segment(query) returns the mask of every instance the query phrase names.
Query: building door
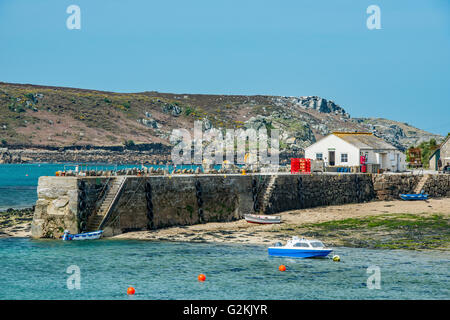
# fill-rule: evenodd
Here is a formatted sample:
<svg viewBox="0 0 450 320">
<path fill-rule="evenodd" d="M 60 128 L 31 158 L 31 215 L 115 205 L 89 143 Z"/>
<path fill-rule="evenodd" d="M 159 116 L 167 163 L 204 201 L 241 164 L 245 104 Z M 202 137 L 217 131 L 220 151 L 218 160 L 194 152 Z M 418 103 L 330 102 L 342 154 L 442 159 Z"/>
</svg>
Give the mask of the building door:
<svg viewBox="0 0 450 320">
<path fill-rule="evenodd" d="M 334 166 L 335 164 L 335 151 L 329 151 L 329 164 L 330 166 Z"/>
<path fill-rule="evenodd" d="M 383 169 L 388 169 L 389 167 L 388 158 L 386 153 L 380 153 L 379 155 L 380 159 L 379 164 L 380 162 L 380 168 Z"/>
</svg>

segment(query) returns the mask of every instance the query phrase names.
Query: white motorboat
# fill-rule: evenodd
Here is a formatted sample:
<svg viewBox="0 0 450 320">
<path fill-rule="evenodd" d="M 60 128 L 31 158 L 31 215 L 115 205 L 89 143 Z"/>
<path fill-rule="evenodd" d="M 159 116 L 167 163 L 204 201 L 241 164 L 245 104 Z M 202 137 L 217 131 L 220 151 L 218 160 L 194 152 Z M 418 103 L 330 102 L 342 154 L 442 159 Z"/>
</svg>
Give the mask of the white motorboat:
<svg viewBox="0 0 450 320">
<path fill-rule="evenodd" d="M 283 246 L 280 242 L 276 243 L 275 246 L 268 248 L 268 253 L 270 256 L 293 257 L 307 258 L 318 257 L 325 257 L 334 250 L 326 248 L 322 242 L 318 240 L 310 240 L 294 236 L 292 239 L 287 241 L 286 245 Z"/>
</svg>

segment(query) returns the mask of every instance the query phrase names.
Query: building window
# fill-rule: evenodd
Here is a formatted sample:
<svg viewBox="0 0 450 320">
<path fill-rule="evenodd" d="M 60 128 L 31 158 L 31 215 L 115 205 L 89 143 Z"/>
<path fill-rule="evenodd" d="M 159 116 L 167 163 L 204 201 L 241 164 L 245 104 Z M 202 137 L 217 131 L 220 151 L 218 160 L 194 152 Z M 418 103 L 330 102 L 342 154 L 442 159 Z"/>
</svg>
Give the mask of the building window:
<svg viewBox="0 0 450 320">
<path fill-rule="evenodd" d="M 348 162 L 348 154 L 346 153 L 341 153 L 341 162 Z"/>
<path fill-rule="evenodd" d="M 323 154 L 321 153 L 316 153 L 316 160 L 323 160 Z"/>
</svg>

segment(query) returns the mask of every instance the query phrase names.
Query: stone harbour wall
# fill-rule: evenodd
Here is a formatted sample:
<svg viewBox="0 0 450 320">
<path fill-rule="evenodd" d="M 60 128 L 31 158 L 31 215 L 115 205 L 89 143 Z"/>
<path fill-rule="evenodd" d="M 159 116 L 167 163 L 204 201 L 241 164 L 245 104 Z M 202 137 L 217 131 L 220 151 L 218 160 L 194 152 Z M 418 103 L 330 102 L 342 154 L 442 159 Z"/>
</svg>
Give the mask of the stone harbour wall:
<svg viewBox="0 0 450 320">
<path fill-rule="evenodd" d="M 414 193 L 414 190 L 424 176 L 420 175 L 404 174 L 374 174 L 372 177 L 374 189 L 377 199 L 382 200 L 389 200 L 400 199 L 399 194 L 406 193 Z M 423 187 L 424 192 L 430 195 L 430 197 L 450 197 L 450 174 L 430 174 L 425 175 L 426 181 Z"/>
<path fill-rule="evenodd" d="M 201 175 L 196 177 L 188 176 L 174 176 L 170 178 L 162 176 L 154 177 L 131 177 L 127 179 L 124 191 L 114 212 L 106 225 L 105 235 L 117 234 L 133 230 L 155 229 L 173 226 L 180 226 L 208 222 L 230 221 L 240 219 L 245 213 L 252 213 L 251 178 L 246 176 L 233 176 Z"/>
<path fill-rule="evenodd" d="M 429 176 L 423 188 L 425 192 L 429 194 L 433 197 L 450 197 L 450 174 L 441 174 L 439 175 L 429 175 Z"/>
<path fill-rule="evenodd" d="M 374 200 L 386 200 L 399 199 L 399 193 L 412 193 L 423 176 L 407 174 L 358 174 L 315 174 L 311 175 L 295 174 L 264 174 L 232 175 L 214 174 L 158 176 L 127 176 L 122 192 L 114 209 L 104 225 L 105 235 L 109 236 L 136 230 L 149 230 L 174 226 L 179 226 L 210 222 L 225 222 L 243 218 L 244 214 L 253 213 L 273 214 L 285 211 L 320 206 L 364 202 Z M 108 190 L 117 177 L 43 177 L 39 178 L 38 195 L 32 226 L 32 236 L 36 238 L 58 238 L 66 228 L 72 233 L 77 233 L 83 230 L 83 223 L 87 224 L 89 218 L 99 207 Z M 450 196 L 450 175 L 429 175 L 422 189 L 432 197 Z"/>
<path fill-rule="evenodd" d="M 43 176 L 39 178 L 37 191 L 38 199 L 36 203 L 31 230 L 33 238 L 56 238 L 63 234 L 64 230 L 67 229 L 74 231 L 78 231 L 78 220 L 77 216 L 78 208 L 78 192 L 77 179 L 73 177 L 52 177 Z"/>
<path fill-rule="evenodd" d="M 267 209 L 264 213 L 269 214 L 290 210 L 315 207 L 317 206 L 334 205 L 369 201 L 375 198 L 372 181 L 370 175 L 360 174 L 332 175 L 318 174 L 320 175 L 297 175 L 280 175 L 276 177 L 275 184 L 270 196 Z"/>
</svg>

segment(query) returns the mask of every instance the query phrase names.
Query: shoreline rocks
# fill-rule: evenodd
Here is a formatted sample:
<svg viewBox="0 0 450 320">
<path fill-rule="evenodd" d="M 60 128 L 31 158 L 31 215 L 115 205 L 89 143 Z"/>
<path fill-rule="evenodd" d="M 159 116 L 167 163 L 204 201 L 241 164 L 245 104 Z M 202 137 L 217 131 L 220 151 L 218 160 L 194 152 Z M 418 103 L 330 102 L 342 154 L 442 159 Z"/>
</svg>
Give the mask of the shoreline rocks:
<svg viewBox="0 0 450 320">
<path fill-rule="evenodd" d="M 152 151 L 126 150 L 122 151 L 102 150 L 67 150 L 63 151 L 38 149 L 13 149 L 0 154 L 0 164 L 12 164 L 35 163 L 81 163 L 100 163 L 123 164 L 153 164 L 162 162 L 165 163 L 170 160 L 170 153 L 163 153 L 156 151 Z"/>
<path fill-rule="evenodd" d="M 30 237 L 31 224 L 34 210 L 34 205 L 33 207 L 23 208 L 18 209 L 14 208 L 9 208 L 0 212 L 0 238 L 7 237 Z"/>
</svg>

